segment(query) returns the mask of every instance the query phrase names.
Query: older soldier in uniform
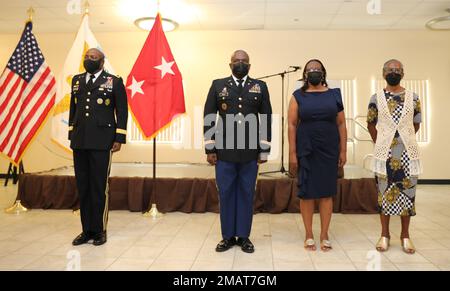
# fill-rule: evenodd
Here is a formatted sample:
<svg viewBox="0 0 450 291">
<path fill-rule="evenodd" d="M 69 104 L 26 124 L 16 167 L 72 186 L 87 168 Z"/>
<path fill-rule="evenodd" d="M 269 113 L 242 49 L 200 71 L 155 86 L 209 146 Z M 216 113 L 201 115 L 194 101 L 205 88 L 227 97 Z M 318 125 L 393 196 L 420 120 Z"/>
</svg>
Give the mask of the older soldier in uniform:
<svg viewBox="0 0 450 291">
<path fill-rule="evenodd" d="M 86 72 L 73 77 L 70 107 L 69 124 L 69 137 L 73 151 L 75 174 L 80 202 L 82 233 L 73 240 L 73 245 L 81 245 L 93 239 L 93 245 L 103 245 L 107 240 L 106 230 L 108 218 L 108 178 L 110 170 L 112 153 L 117 152 L 126 141 L 127 116 L 128 112 L 126 92 L 121 78 L 109 74 L 103 70 L 105 55 L 97 49 L 90 49 L 85 53 L 84 65 Z"/>
<path fill-rule="evenodd" d="M 213 81 L 204 108 L 204 131 L 207 160 L 211 165 L 215 165 L 216 173 L 216 181 L 219 191 L 221 227 L 223 240 L 216 247 L 216 252 L 223 252 L 237 244 L 245 252 L 254 253 L 254 246 L 249 238 L 250 234 L 253 214 L 253 199 L 259 164 L 267 161 L 267 157 L 270 152 L 271 132 L 271 116 L 272 112 L 268 89 L 265 82 L 253 79 L 248 76 L 250 66 L 248 54 L 244 51 L 238 50 L 232 54 L 230 66 L 233 76 Z M 217 111 L 219 115 L 216 123 Z"/>
</svg>

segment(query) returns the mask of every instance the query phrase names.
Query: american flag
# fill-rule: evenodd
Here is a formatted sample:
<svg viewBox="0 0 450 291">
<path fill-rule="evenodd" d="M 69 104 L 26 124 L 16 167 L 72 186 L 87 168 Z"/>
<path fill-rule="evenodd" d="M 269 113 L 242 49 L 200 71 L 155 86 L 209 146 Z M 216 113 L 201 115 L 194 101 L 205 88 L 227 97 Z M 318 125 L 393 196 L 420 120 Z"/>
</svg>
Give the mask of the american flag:
<svg viewBox="0 0 450 291">
<path fill-rule="evenodd" d="M 26 149 L 36 135 L 46 119 L 55 102 L 56 87 L 55 83 L 55 79 L 49 67 L 46 63 L 32 30 L 32 22 L 27 22 L 19 42 L 7 64 L 5 69 L 0 77 L 0 151 L 16 165 L 20 162 Z"/>
</svg>

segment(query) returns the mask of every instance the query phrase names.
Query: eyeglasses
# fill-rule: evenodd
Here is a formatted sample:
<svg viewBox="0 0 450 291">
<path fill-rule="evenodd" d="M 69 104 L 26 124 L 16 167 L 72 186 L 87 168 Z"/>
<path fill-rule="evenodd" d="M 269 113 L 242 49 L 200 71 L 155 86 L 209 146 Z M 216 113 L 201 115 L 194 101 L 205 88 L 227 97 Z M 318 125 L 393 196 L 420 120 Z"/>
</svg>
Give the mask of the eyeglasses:
<svg viewBox="0 0 450 291">
<path fill-rule="evenodd" d="M 311 68 L 313 69 L 308 69 L 307 68 L 306 73 L 315 72 L 322 72 L 323 73 L 322 69 L 317 69 Z"/>
<path fill-rule="evenodd" d="M 389 74 L 390 73 L 404 74 L 403 73 L 403 69 L 401 68 L 387 68 L 389 69 L 385 69 L 385 72 Z"/>
</svg>

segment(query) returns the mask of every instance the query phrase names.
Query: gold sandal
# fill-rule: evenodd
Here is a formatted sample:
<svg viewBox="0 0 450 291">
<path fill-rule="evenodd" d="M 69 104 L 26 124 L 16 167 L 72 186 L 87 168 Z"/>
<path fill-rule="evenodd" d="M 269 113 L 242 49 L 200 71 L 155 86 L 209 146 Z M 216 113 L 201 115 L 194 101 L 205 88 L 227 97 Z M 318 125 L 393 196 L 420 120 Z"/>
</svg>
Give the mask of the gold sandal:
<svg viewBox="0 0 450 291">
<path fill-rule="evenodd" d="M 320 246 L 321 244 L 321 250 L 325 252 L 332 250 L 332 245 L 330 241 L 328 240 L 322 240 Z"/>
<path fill-rule="evenodd" d="M 404 238 L 401 240 L 402 246 L 402 248 L 405 253 L 410 254 L 414 254 L 416 250 L 414 245 L 410 239 L 408 238 Z"/>
<path fill-rule="evenodd" d="M 306 239 L 304 243 L 304 248 L 311 251 L 315 251 L 316 249 L 316 247 L 314 239 L 308 238 L 310 239 Z"/>
<path fill-rule="evenodd" d="M 380 252 L 384 252 L 388 250 L 390 245 L 390 238 L 382 236 L 378 241 L 376 245 L 376 250 Z"/>
</svg>

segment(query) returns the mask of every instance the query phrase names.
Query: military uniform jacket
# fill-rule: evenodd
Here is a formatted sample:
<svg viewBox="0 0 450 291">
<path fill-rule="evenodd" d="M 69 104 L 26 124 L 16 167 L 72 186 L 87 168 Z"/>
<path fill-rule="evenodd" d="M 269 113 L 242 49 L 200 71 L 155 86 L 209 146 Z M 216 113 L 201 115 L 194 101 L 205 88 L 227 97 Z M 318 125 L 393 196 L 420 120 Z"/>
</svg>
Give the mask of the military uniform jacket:
<svg viewBox="0 0 450 291">
<path fill-rule="evenodd" d="M 78 149 L 110 150 L 114 142 L 126 143 L 126 133 L 128 113 L 127 98 L 125 89 L 122 78 L 114 76 L 104 71 L 97 78 L 92 86 L 87 86 L 86 73 L 75 75 L 72 80 L 69 121 L 69 140 L 71 140 L 71 149 Z"/>
<path fill-rule="evenodd" d="M 271 127 L 272 111 L 268 89 L 265 82 L 248 77 L 242 91 L 237 86 L 232 76 L 222 79 L 214 80 L 208 94 L 204 109 L 204 122 L 205 150 L 207 154 L 216 153 L 219 160 L 231 162 L 246 162 L 259 159 L 267 159 L 267 155 L 270 153 L 271 137 Z M 215 116 L 218 112 L 219 115 L 216 121 L 211 122 L 211 116 Z M 250 124 L 255 121 L 256 127 Z M 244 136 L 244 142 L 242 142 L 242 136 Z"/>
</svg>

